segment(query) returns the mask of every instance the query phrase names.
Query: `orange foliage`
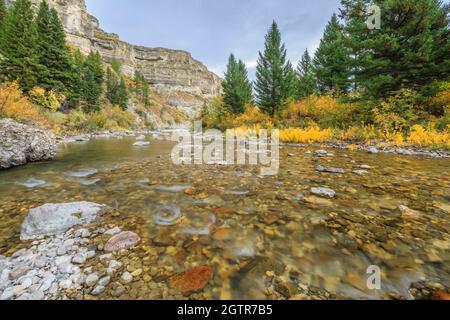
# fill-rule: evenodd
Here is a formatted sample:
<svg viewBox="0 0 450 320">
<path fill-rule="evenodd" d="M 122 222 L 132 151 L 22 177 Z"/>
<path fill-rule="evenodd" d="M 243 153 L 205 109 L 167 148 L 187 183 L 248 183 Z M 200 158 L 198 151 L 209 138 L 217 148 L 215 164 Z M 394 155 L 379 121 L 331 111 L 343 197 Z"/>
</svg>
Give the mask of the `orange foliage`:
<svg viewBox="0 0 450 320">
<path fill-rule="evenodd" d="M 44 125 L 48 123 L 45 118 L 40 114 L 39 109 L 29 102 L 29 100 L 23 94 L 21 90 L 17 81 L 10 83 L 4 83 L 0 84 L 0 117 L 12 118 L 18 121 L 27 121 L 36 122 Z"/>
</svg>

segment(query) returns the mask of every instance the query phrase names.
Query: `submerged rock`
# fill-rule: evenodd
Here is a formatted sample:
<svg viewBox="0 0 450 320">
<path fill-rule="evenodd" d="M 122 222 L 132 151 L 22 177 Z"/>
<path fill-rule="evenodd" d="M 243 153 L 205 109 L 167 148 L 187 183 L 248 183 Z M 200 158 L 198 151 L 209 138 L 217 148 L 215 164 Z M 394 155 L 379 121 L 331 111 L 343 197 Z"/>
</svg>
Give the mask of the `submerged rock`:
<svg viewBox="0 0 450 320">
<path fill-rule="evenodd" d="M 324 167 L 320 165 L 316 166 L 316 171 L 320 172 L 335 173 L 341 174 L 345 173 L 345 170 L 341 168 L 330 168 Z"/>
<path fill-rule="evenodd" d="M 119 251 L 123 249 L 128 249 L 133 247 L 138 243 L 141 241 L 140 237 L 136 234 L 132 232 L 128 231 L 124 232 L 122 232 L 112 237 L 105 245 L 104 250 L 107 252 L 115 252 Z"/>
<path fill-rule="evenodd" d="M 74 177 L 78 177 L 78 178 L 91 176 L 97 173 L 99 171 L 96 169 L 90 168 L 92 169 L 83 169 L 79 171 L 71 172 L 66 173 L 67 176 Z"/>
<path fill-rule="evenodd" d="M 169 282 L 171 287 L 175 288 L 184 294 L 192 293 L 203 289 L 212 277 L 212 269 L 208 266 L 198 266 L 176 275 L 171 278 Z"/>
<path fill-rule="evenodd" d="M 89 202 L 73 202 L 75 203 L 59 204 L 49 204 L 30 210 L 25 220 L 22 225 L 21 240 L 29 240 L 37 238 L 37 237 L 57 235 L 62 233 L 75 226 L 88 224 L 96 220 L 101 213 L 107 206 Z"/>
<path fill-rule="evenodd" d="M 311 190 L 310 190 L 312 194 L 325 197 L 334 198 L 336 194 L 337 193 L 333 190 L 329 188 L 311 188 Z"/>
<path fill-rule="evenodd" d="M 146 141 L 140 141 L 136 142 L 132 145 L 135 146 L 149 146 L 150 144 L 150 142 Z"/>
<path fill-rule="evenodd" d="M 10 119 L 3 120 L 0 120 L 0 169 L 4 169 L 25 164 L 25 163 L 30 162 L 53 159 L 56 154 L 56 136 L 52 131 L 37 127 L 18 123 Z"/>
<path fill-rule="evenodd" d="M 32 188 L 44 185 L 46 184 L 46 181 L 40 180 L 38 180 L 34 178 L 30 178 L 30 179 L 24 182 L 16 182 L 17 185 L 20 185 L 28 188 Z"/>
</svg>

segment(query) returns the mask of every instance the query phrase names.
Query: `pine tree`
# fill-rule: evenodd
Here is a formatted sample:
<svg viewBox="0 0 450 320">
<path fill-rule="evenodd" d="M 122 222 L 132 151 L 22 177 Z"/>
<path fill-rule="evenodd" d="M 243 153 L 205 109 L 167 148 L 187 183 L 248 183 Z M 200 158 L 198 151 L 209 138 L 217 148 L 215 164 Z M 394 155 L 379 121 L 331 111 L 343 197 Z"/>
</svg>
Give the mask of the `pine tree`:
<svg viewBox="0 0 450 320">
<path fill-rule="evenodd" d="M 117 92 L 117 105 L 118 105 L 124 110 L 128 109 L 127 108 L 128 96 L 128 92 L 126 84 L 125 78 L 122 76 L 119 82 Z"/>
<path fill-rule="evenodd" d="M 108 67 L 107 69 L 106 78 L 106 95 L 107 99 L 113 104 L 117 103 L 118 79 L 119 80 L 117 76 L 116 75 L 115 71 Z"/>
<path fill-rule="evenodd" d="M 259 53 L 255 87 L 257 103 L 263 111 L 273 116 L 277 113 L 285 106 L 287 101 L 292 93 L 293 74 L 292 65 L 287 60 L 287 52 L 284 44 L 282 44 L 281 35 L 275 20 L 265 38 L 265 49 L 263 53 Z"/>
<path fill-rule="evenodd" d="M 103 63 L 100 55 L 97 51 L 96 53 L 91 52 L 85 60 L 83 66 L 83 74 L 82 78 L 83 84 L 83 98 L 86 104 L 85 109 L 87 112 L 96 111 L 100 110 L 100 99 L 102 92 L 102 86 L 104 79 Z"/>
<path fill-rule="evenodd" d="M 330 92 L 341 93 L 347 93 L 351 85 L 351 66 L 350 51 L 345 45 L 344 33 L 336 15 L 334 14 L 331 19 L 326 28 L 322 39 L 314 57 L 314 72 L 317 79 L 319 91 L 323 94 L 326 94 Z"/>
<path fill-rule="evenodd" d="M 1 29 L 2 22 L 5 16 L 7 11 L 6 7 L 5 0 L 0 0 L 0 27 Z"/>
<path fill-rule="evenodd" d="M 38 57 L 36 47 L 36 30 L 32 6 L 30 0 L 16 0 L 8 10 L 2 25 L 0 37 L 0 52 L 3 56 L 0 67 L 1 74 L 3 78 L 11 81 L 18 79 L 22 89 L 26 91 L 30 90 L 37 84 L 37 76 L 39 72 Z"/>
<path fill-rule="evenodd" d="M 313 94 L 317 91 L 317 84 L 313 68 L 312 60 L 307 49 L 305 52 L 299 62 L 297 69 L 298 83 L 297 82 L 296 98 L 301 99 L 309 96 Z"/>
<path fill-rule="evenodd" d="M 222 84 L 224 101 L 225 107 L 235 114 L 240 114 L 244 112 L 246 104 L 252 101 L 252 85 L 248 78 L 248 72 L 244 62 L 241 60 L 237 61 L 234 55 L 230 54 L 229 60 L 223 83 Z"/>
<path fill-rule="evenodd" d="M 366 9 L 373 2 L 368 0 L 342 0 L 341 16 L 346 23 L 345 30 L 348 35 L 347 45 L 352 51 L 355 57 L 356 70 L 355 75 L 356 81 L 362 88 L 368 97 L 387 98 L 402 88 L 420 90 L 431 85 L 436 81 L 449 79 L 450 71 L 450 63 L 449 54 L 450 50 L 449 7 L 444 5 L 438 0 L 409 0 L 373 1 L 381 10 L 381 29 L 369 30 L 366 23 L 369 14 Z"/>
<path fill-rule="evenodd" d="M 150 96 L 150 90 L 149 85 L 145 78 L 144 77 L 139 71 L 135 71 L 134 78 L 134 91 L 136 95 L 140 98 L 141 102 L 145 105 L 149 105 L 150 103 L 150 99 L 149 94 Z"/>
<path fill-rule="evenodd" d="M 66 44 L 65 33 L 57 12 L 55 9 L 50 9 L 46 1 L 42 1 L 39 10 L 36 21 L 37 29 L 37 41 L 39 61 L 41 66 L 38 78 L 39 84 L 46 89 L 56 89 L 63 92 L 67 92 L 66 88 L 69 84 L 71 75 L 70 72 L 70 59 L 68 50 Z"/>
<path fill-rule="evenodd" d="M 114 105 L 118 105 L 125 111 L 127 107 L 128 97 L 128 92 L 125 79 L 122 75 L 119 80 L 119 78 L 116 71 L 108 67 L 106 77 L 106 95 L 109 101 Z"/>
<path fill-rule="evenodd" d="M 67 97 L 69 104 L 73 107 L 78 107 L 81 101 L 84 96 L 84 80 L 85 66 L 85 58 L 79 49 L 74 52 L 74 53 L 69 55 L 69 61 L 70 65 L 69 74 L 70 72 L 69 82 L 67 86 Z"/>
</svg>

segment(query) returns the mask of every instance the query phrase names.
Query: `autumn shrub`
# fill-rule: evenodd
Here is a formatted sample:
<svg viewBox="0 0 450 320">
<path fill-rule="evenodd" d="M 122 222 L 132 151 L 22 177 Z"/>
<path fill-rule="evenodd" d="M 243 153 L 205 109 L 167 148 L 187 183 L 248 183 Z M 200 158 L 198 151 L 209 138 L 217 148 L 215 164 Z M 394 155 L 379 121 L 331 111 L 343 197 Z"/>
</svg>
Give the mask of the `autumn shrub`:
<svg viewBox="0 0 450 320">
<path fill-rule="evenodd" d="M 66 125 L 70 131 L 74 131 L 79 132 L 84 131 L 87 129 L 87 125 L 88 115 L 83 112 L 84 111 L 78 110 L 72 110 L 68 115 Z"/>
<path fill-rule="evenodd" d="M 450 127 L 443 131 L 437 131 L 432 124 L 425 128 L 420 125 L 416 125 L 412 127 L 408 137 L 408 142 L 420 146 L 439 147 L 450 148 L 450 133 L 449 131 Z"/>
<path fill-rule="evenodd" d="M 0 117 L 5 118 L 12 118 L 20 122 L 33 122 L 42 125 L 47 125 L 47 121 L 41 114 L 38 107 L 34 106 L 23 93 L 19 86 L 18 81 L 12 82 L 7 82 L 0 84 Z"/>
<path fill-rule="evenodd" d="M 40 87 L 34 87 L 29 93 L 30 101 L 39 106 L 51 111 L 55 111 L 59 109 L 62 103 L 67 98 L 63 94 L 59 94 L 54 90 L 47 91 Z"/>
<path fill-rule="evenodd" d="M 354 104 L 341 102 L 331 94 L 324 96 L 317 96 L 313 95 L 298 101 L 294 101 L 289 104 L 286 109 L 281 112 L 280 119 L 287 126 L 306 126 L 308 123 L 313 122 L 318 124 L 322 127 L 347 128 L 351 124 L 356 107 Z"/>
<path fill-rule="evenodd" d="M 289 128 L 280 130 L 279 135 L 280 141 L 284 142 L 295 143 L 311 143 L 324 142 L 332 140 L 334 136 L 333 129 L 325 129 L 323 130 L 316 126 L 313 125 L 303 129 L 299 128 Z"/>
<path fill-rule="evenodd" d="M 202 115 L 203 125 L 207 128 L 212 128 L 224 130 L 228 127 L 226 122 L 230 120 L 233 116 L 225 106 L 222 96 L 216 98 L 212 101 L 204 106 L 202 111 Z"/>
</svg>

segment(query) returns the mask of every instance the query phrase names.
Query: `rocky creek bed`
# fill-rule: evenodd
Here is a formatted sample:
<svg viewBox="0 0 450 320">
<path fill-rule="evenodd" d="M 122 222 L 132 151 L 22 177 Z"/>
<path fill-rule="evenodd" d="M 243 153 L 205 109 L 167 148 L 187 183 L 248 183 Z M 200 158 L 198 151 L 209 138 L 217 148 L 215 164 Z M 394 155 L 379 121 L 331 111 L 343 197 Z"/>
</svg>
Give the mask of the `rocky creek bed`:
<svg viewBox="0 0 450 320">
<path fill-rule="evenodd" d="M 438 159 L 378 153 L 356 152 L 326 148 L 283 146 L 281 152 L 281 167 L 278 176 L 260 177 L 258 167 L 209 165 L 195 166 L 174 166 L 170 160 L 170 143 L 151 140 L 149 145 L 135 146 L 136 138 L 124 138 L 119 140 L 87 141 L 62 151 L 53 163 L 34 164 L 0 173 L 0 241 L 1 297 L 7 299 L 344 299 L 448 299 L 450 280 L 449 162 L 447 158 Z M 107 206 L 100 218 L 39 239 L 21 240 L 22 226 L 31 209 L 50 203 L 70 203 L 76 201 L 90 201 Z M 366 269 L 371 265 L 378 265 L 382 271 L 382 290 L 368 290 Z M 125 246 L 111 251 L 111 241 Z"/>
</svg>

